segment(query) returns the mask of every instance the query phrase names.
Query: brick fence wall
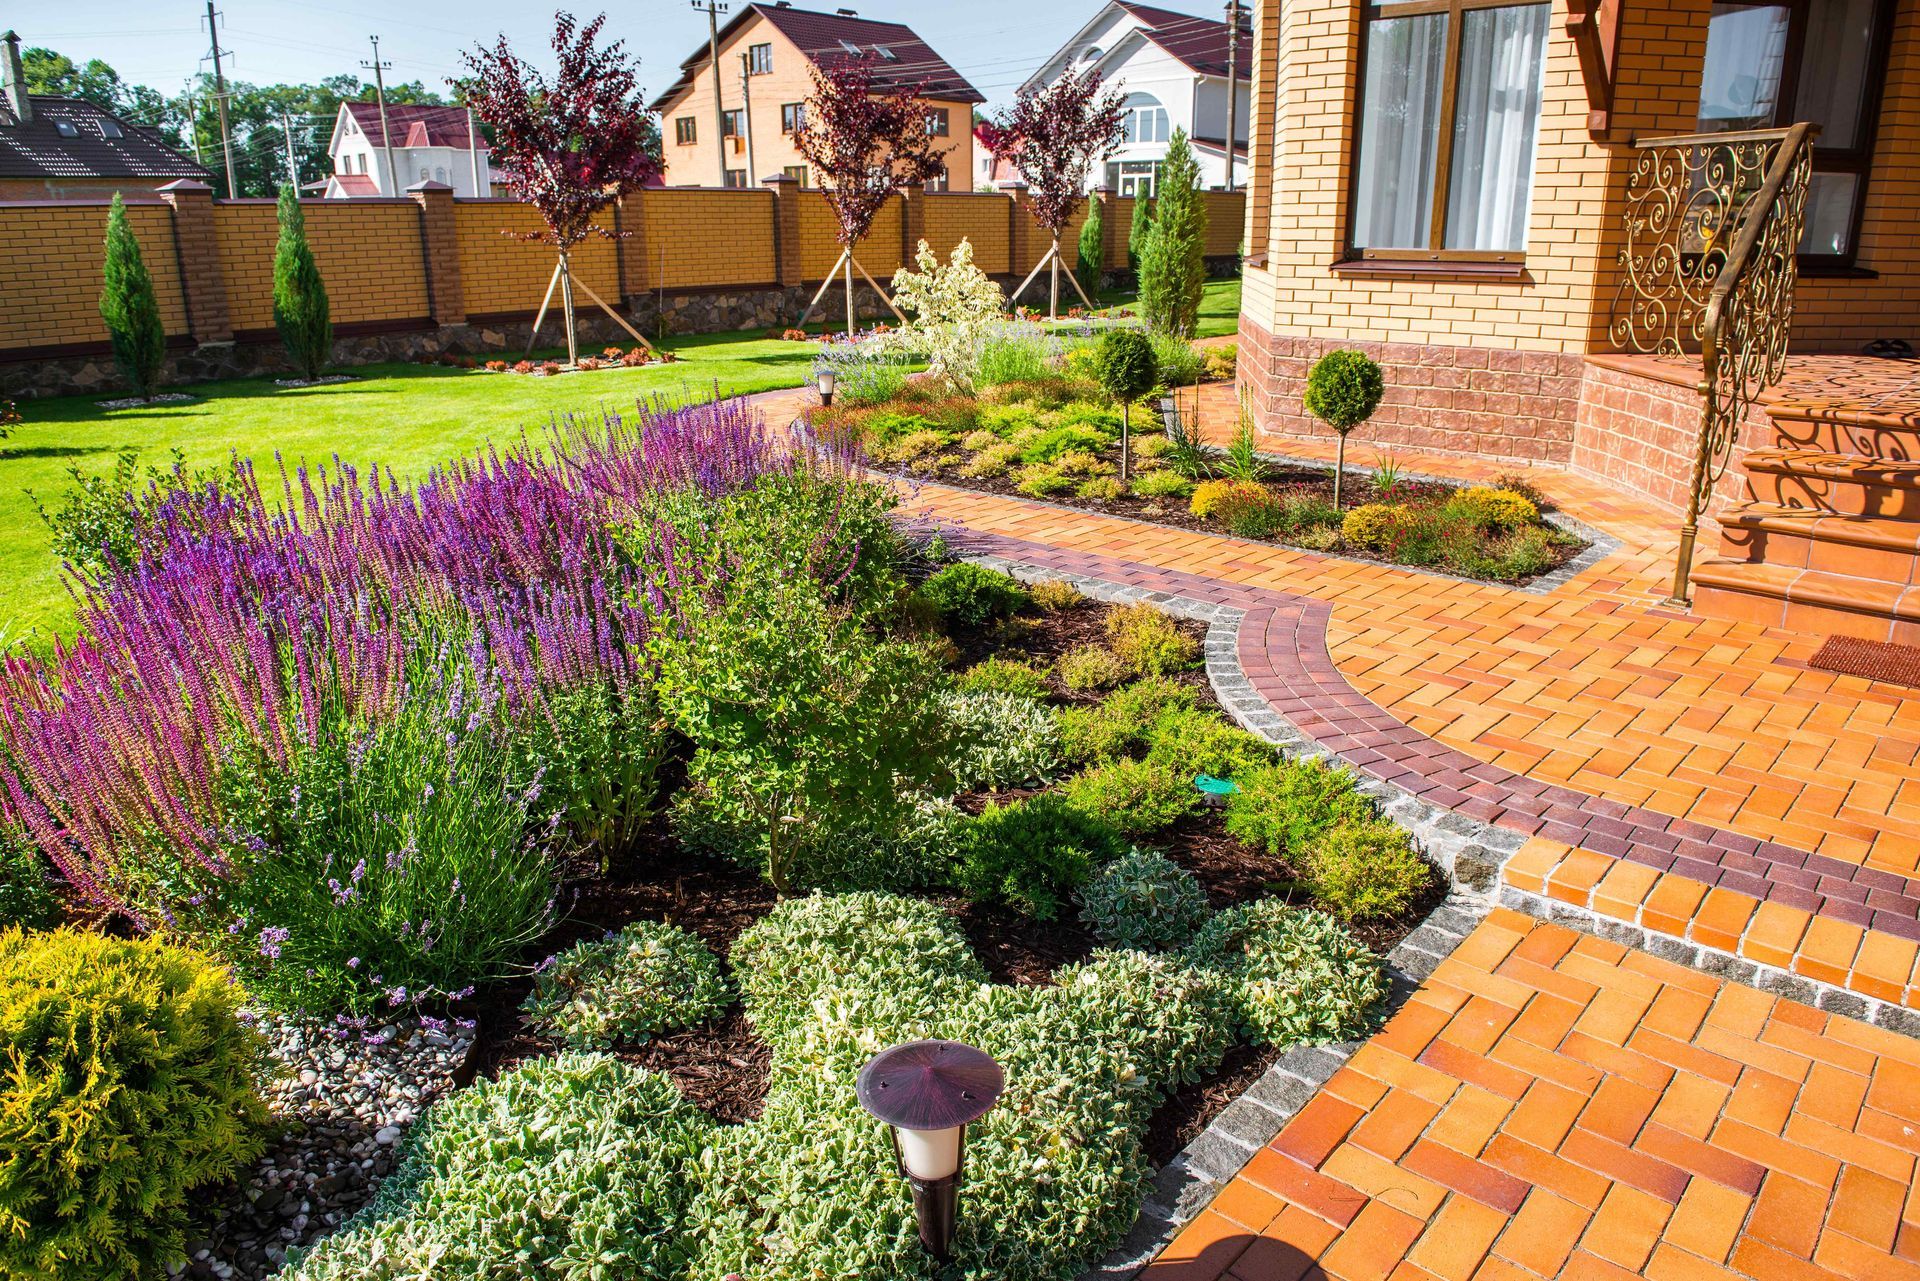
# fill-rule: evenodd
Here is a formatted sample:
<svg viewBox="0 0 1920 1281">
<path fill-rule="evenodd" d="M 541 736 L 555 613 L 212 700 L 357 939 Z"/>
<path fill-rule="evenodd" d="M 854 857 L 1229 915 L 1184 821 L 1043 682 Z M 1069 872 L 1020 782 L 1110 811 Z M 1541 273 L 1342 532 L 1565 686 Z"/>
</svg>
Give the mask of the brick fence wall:
<svg viewBox="0 0 1920 1281">
<path fill-rule="evenodd" d="M 421 184 L 402 198 L 303 202 L 309 239 L 329 292 L 342 363 L 454 347 L 475 350 L 504 346 L 506 331 L 532 320 L 553 274 L 553 251 L 518 236 L 539 226 L 532 208 L 508 200 L 457 200 L 440 184 Z M 573 250 L 574 279 L 631 317 L 689 327 L 759 328 L 787 321 L 839 257 L 834 222 L 822 194 L 776 178 L 758 190 L 652 189 L 630 195 L 602 216 L 619 239 L 591 238 Z M 272 201 L 216 201 L 204 184 L 183 181 L 127 211 L 156 288 L 178 375 L 193 376 L 272 368 L 272 261 L 277 230 Z M 107 338 L 98 311 L 106 200 L 0 202 L 0 393 L 21 396 L 90 388 L 104 377 Z M 995 194 L 914 192 L 889 202 L 856 252 L 860 266 L 882 283 L 908 261 L 922 236 L 943 259 L 962 238 L 972 241 L 977 265 L 997 277 L 1018 279 L 1044 255 L 1047 235 L 1027 215 L 1023 188 Z M 1241 194 L 1207 193 L 1210 257 L 1230 256 L 1238 246 Z M 1102 193 L 1109 268 L 1123 268 L 1132 201 Z M 1071 262 L 1084 210 L 1062 237 Z M 1042 286 L 1023 301 L 1044 303 Z M 403 335 L 430 335 L 409 348 Z"/>
</svg>

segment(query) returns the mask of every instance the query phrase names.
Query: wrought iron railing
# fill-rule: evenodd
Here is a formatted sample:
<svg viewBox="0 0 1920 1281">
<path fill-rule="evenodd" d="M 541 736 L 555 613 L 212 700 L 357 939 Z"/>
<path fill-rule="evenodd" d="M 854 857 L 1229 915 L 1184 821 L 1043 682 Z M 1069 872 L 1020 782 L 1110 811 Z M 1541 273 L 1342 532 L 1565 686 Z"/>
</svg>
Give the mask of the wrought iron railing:
<svg viewBox="0 0 1920 1281">
<path fill-rule="evenodd" d="M 1802 122 L 1786 129 L 1665 137 L 1641 141 L 1628 179 L 1625 244 L 1619 257 L 1622 274 L 1609 329 L 1610 342 L 1620 351 L 1647 355 L 1700 357 L 1703 409 L 1670 604 L 1684 605 L 1700 517 L 1730 458 L 1742 424 L 1757 396 L 1780 377 L 1792 316 L 1797 251 L 1802 235 L 1816 127 Z"/>
</svg>

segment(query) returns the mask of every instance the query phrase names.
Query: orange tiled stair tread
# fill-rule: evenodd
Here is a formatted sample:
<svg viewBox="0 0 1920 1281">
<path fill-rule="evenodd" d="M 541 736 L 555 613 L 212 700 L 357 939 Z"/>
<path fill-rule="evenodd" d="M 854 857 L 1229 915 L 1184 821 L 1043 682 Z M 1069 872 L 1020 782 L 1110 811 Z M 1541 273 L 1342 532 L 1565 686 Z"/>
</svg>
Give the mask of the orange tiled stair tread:
<svg viewBox="0 0 1920 1281">
<path fill-rule="evenodd" d="M 1913 1176 L 1920 1147 L 1920 1042 L 1508 911 L 1496 910 L 1144 1272 L 1148 1281 L 1520 1281 L 1525 1278 L 1651 1278 L 1655 1281 L 1920 1281 L 1920 1191 Z"/>
</svg>

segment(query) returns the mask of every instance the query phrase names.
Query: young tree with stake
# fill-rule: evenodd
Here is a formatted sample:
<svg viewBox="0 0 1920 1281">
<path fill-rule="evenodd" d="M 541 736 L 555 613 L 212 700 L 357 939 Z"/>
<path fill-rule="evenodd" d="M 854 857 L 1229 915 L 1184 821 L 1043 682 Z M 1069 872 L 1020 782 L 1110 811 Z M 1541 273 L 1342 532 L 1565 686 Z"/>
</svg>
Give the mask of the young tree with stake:
<svg viewBox="0 0 1920 1281">
<path fill-rule="evenodd" d="M 792 137 L 796 148 L 820 178 L 822 192 L 836 216 L 842 254 L 795 325 L 802 328 L 838 274 L 844 272 L 848 335 L 855 332 L 854 271 L 858 269 L 882 300 L 900 317 L 889 296 L 854 259 L 854 247 L 866 236 L 876 215 L 895 194 L 935 179 L 944 169 L 944 150 L 935 146 L 929 123 L 929 106 L 912 86 L 880 86 L 875 56 L 863 54 L 810 63 L 814 90 L 805 103 L 803 127 Z"/>
<path fill-rule="evenodd" d="M 296 188 L 289 183 L 281 187 L 278 208 L 279 235 L 274 264 L 274 316 L 277 330 L 295 366 L 309 382 L 319 378 L 331 356 L 332 336 L 329 298 L 306 236 Z"/>
<path fill-rule="evenodd" d="M 133 390 L 144 400 L 152 400 L 165 353 L 165 334 L 150 274 L 144 264 L 139 243 L 132 230 L 119 192 L 112 196 L 106 229 L 102 292 L 98 305 L 108 333 L 116 364 Z"/>
<path fill-rule="evenodd" d="M 552 245 L 559 258 L 529 341 L 529 351 L 559 287 L 570 363 L 578 363 L 573 289 L 577 285 L 640 344 L 647 341 L 570 270 L 570 252 L 590 235 L 616 238 L 618 234 L 594 223 L 595 216 L 616 198 L 659 175 L 655 128 L 637 84 L 636 63 L 620 41 L 596 48 L 604 13 L 582 27 L 565 11 L 557 13 L 552 44 L 559 65 L 552 81 L 511 50 L 503 34 L 495 45 L 461 55 L 472 75 L 465 83 L 470 107 L 494 130 L 494 162 L 505 169 L 508 189 L 537 210 L 546 226 L 541 232 L 507 234 Z"/>
<path fill-rule="evenodd" d="M 1062 272 L 1061 235 L 1084 199 L 1092 170 L 1120 143 L 1122 124 L 1121 93 L 1102 90 L 1099 74 L 1072 67 L 1050 84 L 1019 94 L 1013 105 L 995 118 L 995 127 L 1028 189 L 1028 205 L 1034 220 L 1051 233 L 1051 248 L 1009 300 L 1014 303 L 1044 268 L 1051 267 L 1050 318 L 1057 319 L 1060 279 Z M 1066 275 L 1089 310 L 1094 305 L 1070 270 Z"/>
</svg>

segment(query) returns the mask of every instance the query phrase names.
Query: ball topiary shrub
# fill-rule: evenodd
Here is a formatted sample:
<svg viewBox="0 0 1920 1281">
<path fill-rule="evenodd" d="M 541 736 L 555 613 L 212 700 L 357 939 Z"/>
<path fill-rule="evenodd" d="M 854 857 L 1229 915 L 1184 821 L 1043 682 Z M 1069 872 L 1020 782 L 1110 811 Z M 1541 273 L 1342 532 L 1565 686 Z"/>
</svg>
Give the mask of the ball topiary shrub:
<svg viewBox="0 0 1920 1281">
<path fill-rule="evenodd" d="M 977 564 L 961 562 L 943 568 L 927 579 L 919 590 L 947 621 L 978 627 L 997 618 L 1009 617 L 1027 604 L 1028 596 L 1024 588 L 1009 575 Z"/>
<path fill-rule="evenodd" d="M 532 1027 L 577 1049 L 608 1048 L 621 1043 L 644 1044 L 655 1034 L 691 1026 L 717 1015 L 732 999 L 716 958 L 696 936 L 668 924 L 640 921 L 600 939 L 582 942 L 555 957 L 540 971 L 522 1007 Z"/>
<path fill-rule="evenodd" d="M 1182 955 L 1192 964 L 1220 976 L 1240 1029 L 1256 1044 L 1310 1044 L 1361 1038 L 1372 1031 L 1389 985 L 1382 961 L 1326 913 L 1298 910 L 1272 898 L 1227 909 L 1208 920 Z"/>
<path fill-rule="evenodd" d="M 263 1066 L 263 1041 L 237 1017 L 242 996 L 226 970 L 196 953 L 151 940 L 124 940 L 66 930 L 31 935 L 16 929 L 0 932 L 0 1200 L 0 1277 L 117 1279 L 164 1275 L 167 1264 L 182 1258 L 190 1195 L 229 1178 L 260 1153 L 267 1114 L 255 1085 Z"/>
<path fill-rule="evenodd" d="M 962 833 L 958 871 L 959 886 L 974 903 L 1002 903 L 1039 920 L 1053 920 L 1074 889 L 1085 881 L 1093 865 L 1117 856 L 1125 847 L 1113 825 L 1073 804 L 1058 792 L 1047 792 L 1003 806 L 992 802 Z"/>
<path fill-rule="evenodd" d="M 1238 790 L 1228 798 L 1225 823 L 1229 832 L 1243 841 L 1266 849 L 1270 854 L 1301 853 L 1324 832 L 1338 824 L 1365 822 L 1376 817 L 1372 802 L 1356 790 L 1354 777 L 1345 767 L 1330 767 L 1318 759 L 1279 760 L 1236 776 Z"/>
<path fill-rule="evenodd" d="M 1346 439 L 1351 432 L 1370 418 L 1377 409 L 1384 395 L 1384 379 L 1379 365 L 1363 353 L 1348 349 L 1330 351 L 1318 360 L 1310 370 L 1303 396 L 1303 407 L 1339 435 L 1339 445 L 1336 462 L 1334 500 L 1336 508 L 1340 506 Z"/>
<path fill-rule="evenodd" d="M 1091 818 L 1109 823 L 1124 835 L 1138 837 L 1159 832 L 1198 810 L 1202 801 L 1190 775 L 1153 763 L 1122 759 L 1091 767 L 1066 782 L 1058 791 L 1069 803 Z"/>
<path fill-rule="evenodd" d="M 1159 852 L 1134 850 L 1100 869 L 1079 892 L 1082 920 L 1102 942 L 1118 947 L 1155 951 L 1173 950 L 1184 946 L 1210 915 L 1206 894 L 1194 876 Z"/>
<path fill-rule="evenodd" d="M 1131 671 L 1140 676 L 1162 676 L 1198 666 L 1202 654 L 1199 643 L 1181 631 L 1173 619 L 1146 602 L 1128 606 L 1115 606 L 1107 615 L 1104 626 L 1112 650 Z"/>
<path fill-rule="evenodd" d="M 662 1281 L 687 1275 L 698 1245 L 683 1229 L 697 1187 L 697 1165 L 716 1128 L 668 1079 L 601 1054 L 567 1053 L 523 1064 L 436 1103 L 406 1139 L 399 1165 L 358 1217 L 289 1263 L 286 1281 L 410 1281 L 417 1277 L 542 1281 Z"/>
<path fill-rule="evenodd" d="M 1510 489 L 1499 489 L 1482 486 L 1471 486 L 1458 491 L 1448 501 L 1448 508 L 1468 519 L 1485 532 L 1498 532 L 1516 529 L 1537 523 L 1540 510 L 1531 499 Z"/>
<path fill-rule="evenodd" d="M 1121 461 L 1121 478 L 1127 479 L 1131 477 L 1130 412 L 1132 403 L 1149 393 L 1160 380 L 1158 360 L 1153 342 L 1143 331 L 1130 328 L 1108 330 L 1101 340 L 1098 351 L 1097 374 L 1102 389 L 1122 406 Z"/>
<path fill-rule="evenodd" d="M 1433 871 L 1417 853 L 1407 832 L 1389 820 L 1377 818 L 1361 821 L 1345 821 L 1327 829 L 1306 846 L 1302 858 L 1318 899 L 1343 918 L 1354 920 L 1396 917 L 1408 911 L 1431 882 Z"/>
</svg>

